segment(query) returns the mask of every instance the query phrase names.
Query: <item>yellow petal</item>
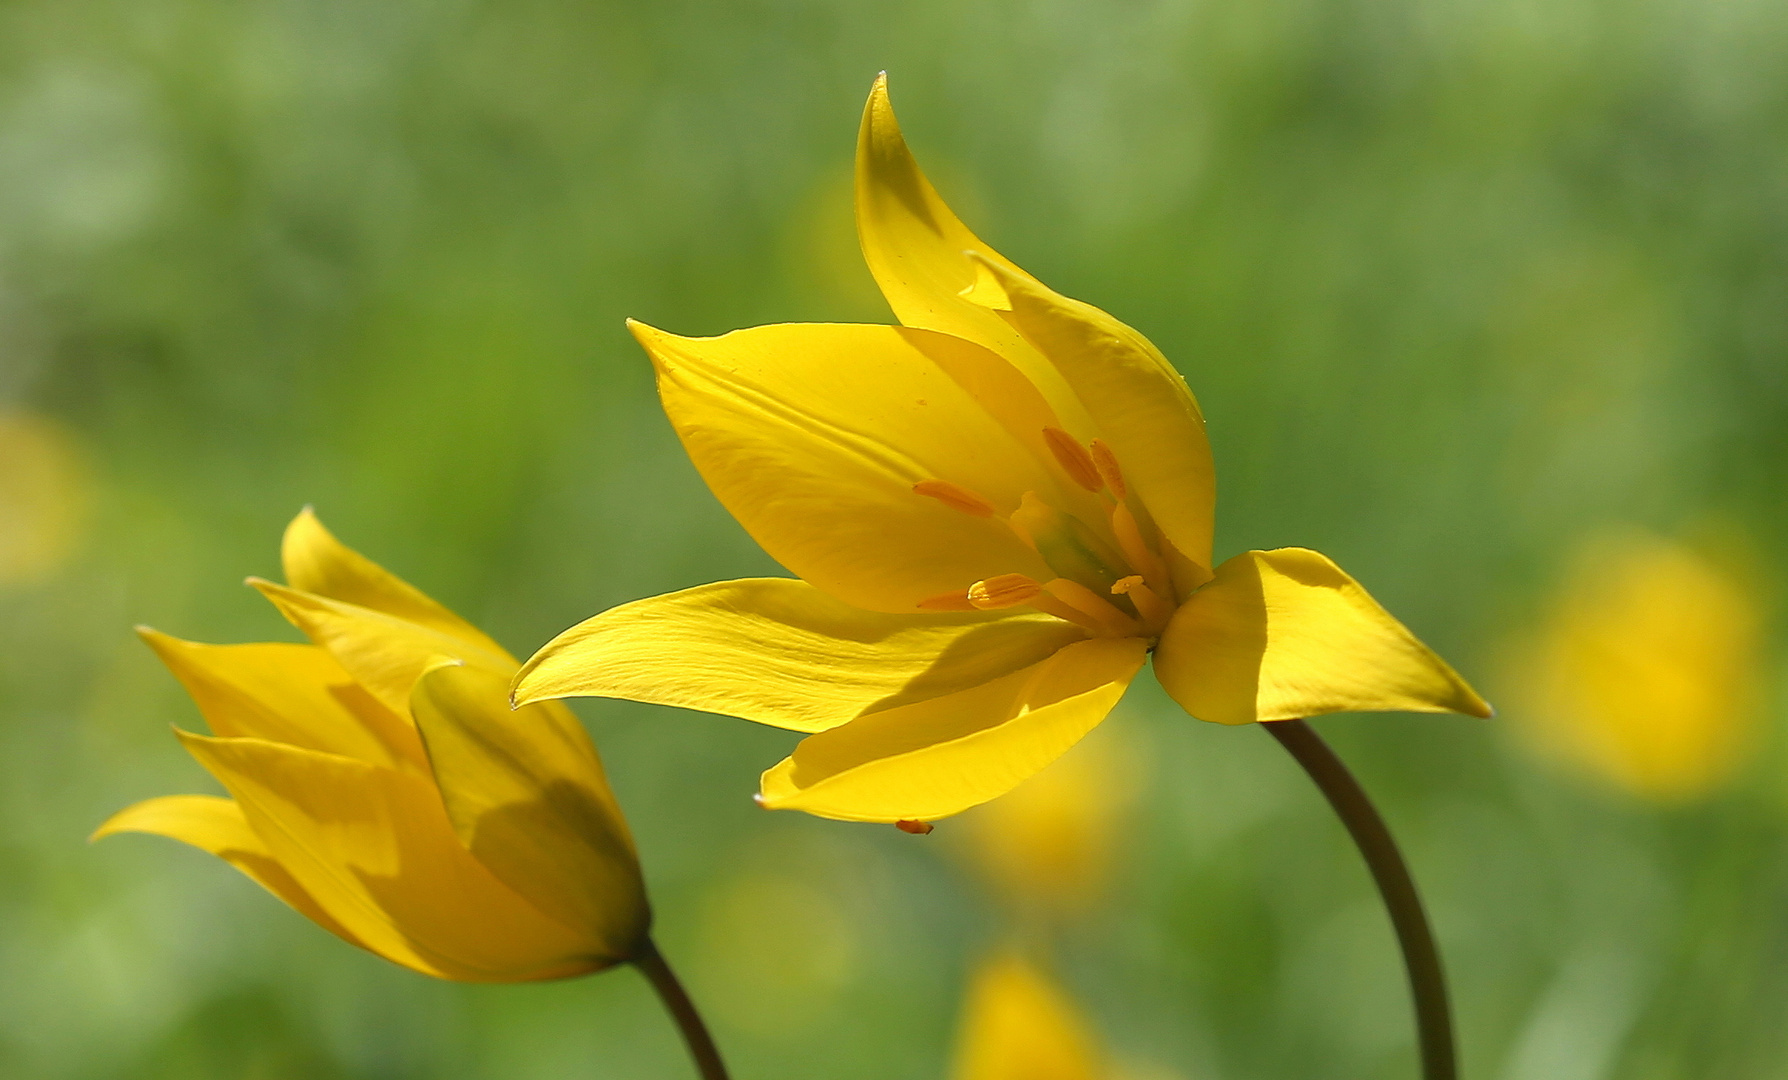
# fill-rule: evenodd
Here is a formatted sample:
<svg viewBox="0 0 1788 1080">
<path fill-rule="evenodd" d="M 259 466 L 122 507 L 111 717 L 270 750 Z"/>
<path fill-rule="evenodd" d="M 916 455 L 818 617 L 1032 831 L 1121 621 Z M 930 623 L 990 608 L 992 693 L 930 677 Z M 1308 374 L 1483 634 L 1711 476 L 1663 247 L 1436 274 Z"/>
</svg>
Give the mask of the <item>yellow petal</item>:
<svg viewBox="0 0 1788 1080">
<path fill-rule="evenodd" d="M 1043 574 L 1043 562 L 998 519 L 967 514 L 914 491 L 915 484 L 940 478 L 974 492 L 1003 513 L 1015 508 L 1026 490 L 1053 490 L 1058 480 L 930 354 L 961 354 L 975 345 L 923 331 L 865 325 L 791 324 L 757 327 L 714 338 L 690 339 L 631 324 L 656 365 L 664 407 L 697 469 L 723 504 L 771 556 L 799 576 L 850 604 L 884 612 L 912 613 L 920 601 L 1004 572 Z"/>
<path fill-rule="evenodd" d="M 188 750 L 227 788 L 270 853 L 317 903 L 371 950 L 392 961 L 430 975 L 462 981 L 508 982 L 561 977 L 595 970 L 619 959 L 602 952 L 602 945 L 551 920 L 514 893 L 468 853 L 457 839 L 433 784 L 419 777 L 337 756 L 251 739 L 215 739 L 179 732 Z"/>
<path fill-rule="evenodd" d="M 340 542 L 323 525 L 308 506 L 287 526 L 282 543 L 282 561 L 288 587 L 380 612 L 466 640 L 474 649 L 501 654 L 504 650 L 482 632 L 410 584 Z"/>
<path fill-rule="evenodd" d="M 1487 718 L 1491 709 L 1463 680 L 1326 557 L 1307 549 L 1246 552 L 1221 564 L 1212 580 L 1179 609 L 1160 641 L 1155 662 L 1159 682 L 1176 701 L 1196 718 L 1226 724 L 1290 719 L 1341 711 L 1459 712 Z"/>
<path fill-rule="evenodd" d="M 223 859 L 315 923 L 358 947 L 364 944 L 324 910 L 272 855 L 248 824 L 239 806 L 233 800 L 212 796 L 184 795 L 154 798 L 129 806 L 111 817 L 92 834 L 90 841 L 129 831 L 176 839 Z"/>
<path fill-rule="evenodd" d="M 460 636 L 375 610 L 251 578 L 250 583 L 279 608 L 282 614 L 318 645 L 326 649 L 349 674 L 387 708 L 401 716 L 407 714 L 411 690 L 417 678 L 441 658 L 454 659 L 509 677 L 519 665 L 505 652 L 492 650 Z"/>
<path fill-rule="evenodd" d="M 771 809 L 800 809 L 822 817 L 863 821 L 936 820 L 1002 795 L 1064 753 L 1109 713 L 1146 657 L 1146 641 L 1105 638 L 1070 643 L 1048 659 L 973 689 L 864 716 L 841 727 L 806 738 L 792 755 L 763 775 L 761 802 Z"/>
<path fill-rule="evenodd" d="M 137 631 L 189 691 L 214 734 L 226 737 L 248 736 L 349 757 L 375 764 L 427 770 L 427 761 L 413 727 L 362 689 L 326 650 L 315 646 L 279 643 L 212 645 L 181 640 L 146 628 Z"/>
<path fill-rule="evenodd" d="M 890 615 L 848 606 L 805 582 L 771 578 L 721 582 L 622 605 L 564 632 L 526 663 L 515 689 L 520 702 L 575 695 L 624 698 L 736 716 L 798 731 L 815 732 L 838 726 L 862 714 L 954 693 L 1030 666 L 1086 635 L 1077 627 L 1043 615 Z"/>
<path fill-rule="evenodd" d="M 982 254 L 983 265 L 998 279 L 1011 310 L 1004 316 L 1054 365 L 1088 411 L 1100 436 L 1121 465 L 1123 476 L 1175 548 L 1202 568 L 1210 567 L 1215 480 L 1212 458 L 1201 411 L 1181 375 L 1144 336 L 1096 307 L 1059 295 L 1027 275 L 1012 272 L 1000 261 Z"/>
<path fill-rule="evenodd" d="M 978 251 L 1014 274 L 1024 274 L 969 230 L 946 205 L 919 168 L 906 145 L 888 97 L 885 75 L 876 80 L 865 108 L 858 143 L 856 169 L 856 212 L 858 231 L 866 262 L 899 321 L 906 326 L 938 331 L 982 345 L 1010 361 L 1039 389 L 1068 430 L 1090 438 L 1087 416 L 1059 374 L 1016 331 L 982 303 L 997 302 L 997 288 L 992 291 L 964 252 Z"/>
<path fill-rule="evenodd" d="M 564 706 L 555 702 L 509 710 L 507 679 L 477 669 L 450 665 L 432 669 L 416 683 L 411 711 L 422 732 L 447 811 L 459 839 L 486 868 L 544 913 L 602 943 L 604 955 L 631 956 L 649 927 L 650 917 L 632 838 L 585 730 Z"/>
<path fill-rule="evenodd" d="M 964 1013 L 953 1075 L 955 1080 L 1099 1080 L 1106 1075 L 1085 1020 L 1059 987 L 1023 959 L 1012 953 L 983 965 L 973 979 Z"/>
</svg>

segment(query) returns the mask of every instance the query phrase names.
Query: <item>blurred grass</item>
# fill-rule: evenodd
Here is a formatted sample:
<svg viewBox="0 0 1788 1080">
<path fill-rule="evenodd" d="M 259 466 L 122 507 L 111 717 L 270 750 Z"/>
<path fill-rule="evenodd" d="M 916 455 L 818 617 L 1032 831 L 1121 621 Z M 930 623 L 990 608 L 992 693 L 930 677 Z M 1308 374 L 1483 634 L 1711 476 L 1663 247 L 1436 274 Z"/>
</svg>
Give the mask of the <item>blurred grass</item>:
<svg viewBox="0 0 1788 1080">
<path fill-rule="evenodd" d="M 1185 371 L 1210 417 L 1222 482 L 1218 551 L 1297 543 L 1324 549 L 1499 701 L 1498 664 L 1541 618 L 1580 538 L 1611 526 L 1746 537 L 1766 602 L 1788 543 L 1788 72 L 1788 9 L 1749 0 L 1711 6 L 1661 0 L 1127 0 L 1102 4 L 568 3 L 13 0 L 0 6 L 0 415 L 23 416 L 72 446 L 68 468 L 0 458 L 6 476 L 62 475 L 82 525 L 29 574 L 0 578 L 0 1072 L 21 1079 L 686 1076 L 674 1038 L 630 972 L 550 987 L 472 988 L 432 984 L 340 946 L 205 856 L 146 839 L 82 846 L 89 828 L 132 798 L 214 787 L 166 733 L 194 710 L 128 631 L 136 621 L 205 641 L 292 636 L 239 579 L 275 572 L 278 529 L 308 502 L 345 538 L 472 617 L 522 654 L 595 609 L 645 594 L 773 568 L 703 490 L 657 410 L 646 364 L 620 326 L 627 315 L 693 334 L 776 320 L 886 318 L 853 254 L 845 181 L 862 94 L 884 67 L 919 156 L 976 229 L 1031 271 L 1145 330 Z M 1780 636 L 1770 637 L 1766 740 L 1730 787 L 1689 808 L 1661 809 L 1528 758 L 1497 722 L 1432 717 L 1335 718 L 1321 723 L 1382 799 L 1432 901 L 1457 987 L 1468 1075 L 1494 1080 L 1784 1076 L 1788 982 L 1788 786 L 1781 782 Z M 1399 971 L 1366 877 L 1324 809 L 1260 733 L 1198 726 L 1146 687 L 1107 726 L 1147 763 L 1107 903 L 1061 941 L 1062 973 L 1117 1054 L 1184 1080 L 1410 1076 L 1413 1065 Z M 733 720 L 599 702 L 584 707 L 641 841 L 668 951 L 714 1014 L 741 1077 L 941 1078 L 967 964 L 1003 934 L 999 910 L 952 858 L 951 822 L 929 838 L 755 811 L 746 796 L 791 738 Z"/>
</svg>

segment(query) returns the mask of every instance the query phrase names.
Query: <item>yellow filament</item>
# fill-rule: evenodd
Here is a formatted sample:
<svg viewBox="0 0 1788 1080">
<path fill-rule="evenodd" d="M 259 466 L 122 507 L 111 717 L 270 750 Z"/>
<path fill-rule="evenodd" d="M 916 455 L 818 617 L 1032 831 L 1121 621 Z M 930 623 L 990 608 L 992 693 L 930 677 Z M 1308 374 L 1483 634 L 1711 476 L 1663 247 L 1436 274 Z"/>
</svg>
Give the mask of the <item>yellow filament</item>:
<svg viewBox="0 0 1788 1080">
<path fill-rule="evenodd" d="M 1141 575 L 1131 575 L 1120 580 L 1111 587 L 1112 594 L 1127 596 L 1136 607 L 1144 622 L 1152 628 L 1164 628 L 1175 610 L 1148 586 Z"/>
<path fill-rule="evenodd" d="M 1007 608 L 1026 603 L 1042 591 L 1042 587 L 1033 579 L 1025 575 L 1015 573 L 1002 575 L 976 582 L 970 587 L 967 595 L 968 601 L 975 609 L 990 610 Z"/>
<path fill-rule="evenodd" d="M 1172 596 L 1171 579 L 1166 565 L 1144 540 L 1137 521 L 1125 503 L 1119 501 L 1111 510 L 1112 528 L 1124 557 L 1131 568 L 1137 570 L 1157 595 Z"/>
<path fill-rule="evenodd" d="M 1096 438 L 1091 441 L 1091 456 L 1099 475 L 1118 501 L 1123 502 L 1127 497 L 1127 487 L 1115 455 L 1103 440 Z"/>
<path fill-rule="evenodd" d="M 1085 613 L 1044 591 L 1029 599 L 1029 606 L 1045 613 L 1075 624 L 1095 635 L 1108 636 L 1109 632 L 1105 626 Z"/>
<path fill-rule="evenodd" d="M 934 611 L 966 611 L 975 610 L 966 590 L 954 592 L 941 594 L 921 601 L 917 605 L 921 610 Z"/>
<path fill-rule="evenodd" d="M 1087 448 L 1065 430 L 1046 426 L 1043 430 L 1045 441 L 1061 466 L 1074 481 L 1089 491 L 1098 492 L 1103 486 L 1100 472 Z"/>
<path fill-rule="evenodd" d="M 975 517 L 988 518 L 995 516 L 997 512 L 994 506 L 981 496 L 965 488 L 945 480 L 931 479 L 914 484 L 912 489 L 915 493 L 935 499 L 955 510 Z"/>
<path fill-rule="evenodd" d="M 1134 636 L 1139 634 L 1142 628 L 1137 622 L 1110 602 L 1082 584 L 1066 578 L 1055 578 L 1043 586 L 1051 595 L 1098 623 L 1102 631 L 1121 636 Z"/>
</svg>

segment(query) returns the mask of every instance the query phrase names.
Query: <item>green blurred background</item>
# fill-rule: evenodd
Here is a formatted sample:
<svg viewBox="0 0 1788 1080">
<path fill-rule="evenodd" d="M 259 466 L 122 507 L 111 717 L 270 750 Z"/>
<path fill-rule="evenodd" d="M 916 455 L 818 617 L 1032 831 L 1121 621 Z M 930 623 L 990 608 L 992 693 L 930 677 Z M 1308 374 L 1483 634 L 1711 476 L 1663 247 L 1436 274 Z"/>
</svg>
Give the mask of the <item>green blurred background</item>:
<svg viewBox="0 0 1788 1080">
<path fill-rule="evenodd" d="M 129 629 L 136 622 L 208 642 L 295 637 L 241 578 L 276 574 L 279 530 L 307 502 L 340 536 L 479 622 L 521 655 L 607 604 L 774 567 L 705 492 L 656 406 L 647 363 L 621 327 L 628 315 L 688 334 L 794 319 L 887 320 L 854 248 L 847 186 L 859 108 L 883 68 L 916 153 L 971 226 L 1041 278 L 1142 328 L 1181 366 L 1209 415 L 1220 475 L 1218 553 L 1299 543 L 1328 552 L 1504 708 L 1501 718 L 1342 716 L 1319 723 L 1382 801 L 1430 899 L 1455 984 L 1467 1075 L 1475 1080 L 1788 1077 L 1788 801 L 1772 612 L 1788 512 L 1788 6 L 1748 0 L 1124 0 L 1105 3 L 515 0 L 6 0 L 0 7 L 0 680 L 0 1075 L 16 1078 L 654 1078 L 692 1075 L 671 1030 L 632 971 L 526 988 L 440 985 L 342 945 L 207 856 L 159 839 L 83 840 L 112 810 L 151 794 L 218 790 L 168 733 L 197 712 Z M 1055 969 L 1128 1079 L 1249 1080 L 1413 1077 L 1408 1012 L 1390 934 L 1346 836 L 1270 738 L 1190 721 L 1148 684 L 1094 738 L 1129 764 L 1102 899 L 1050 940 Z M 946 1078 L 965 973 L 1014 921 L 978 873 L 967 817 L 925 837 L 756 810 L 748 795 L 794 737 L 731 719 L 594 701 L 582 705 L 640 841 L 667 951 L 710 1012 L 740 1080 Z M 1590 537 L 1637 528 L 1703 552 L 1765 629 L 1740 666 L 1756 693 L 1705 722 L 1735 725 L 1733 766 L 1669 800 L 1532 749 L 1528 657 Z"/>
</svg>

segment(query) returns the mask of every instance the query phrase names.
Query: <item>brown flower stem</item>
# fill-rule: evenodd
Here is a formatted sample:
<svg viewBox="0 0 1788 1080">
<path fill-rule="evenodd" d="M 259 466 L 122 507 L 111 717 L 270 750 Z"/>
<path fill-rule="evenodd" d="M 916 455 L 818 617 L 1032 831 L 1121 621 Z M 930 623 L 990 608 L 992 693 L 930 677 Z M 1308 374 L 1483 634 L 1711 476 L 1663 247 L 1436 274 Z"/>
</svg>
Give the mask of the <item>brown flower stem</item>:
<svg viewBox="0 0 1788 1080">
<path fill-rule="evenodd" d="M 1387 827 L 1363 789 L 1332 749 L 1301 718 L 1262 724 L 1306 770 L 1346 826 L 1377 884 L 1400 945 L 1412 994 L 1424 1080 L 1457 1080 L 1456 1051 L 1447 989 L 1436 943 L 1413 879 Z"/>
<path fill-rule="evenodd" d="M 703 1080 L 728 1080 L 728 1073 L 710 1033 L 688 994 L 652 940 L 647 936 L 633 961 L 652 984 L 668 1012 L 676 1023 Z"/>
</svg>

